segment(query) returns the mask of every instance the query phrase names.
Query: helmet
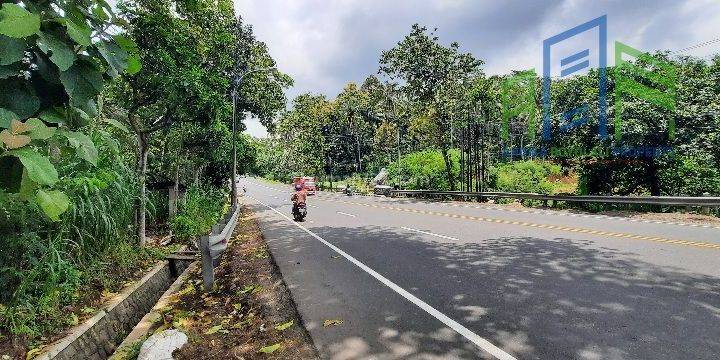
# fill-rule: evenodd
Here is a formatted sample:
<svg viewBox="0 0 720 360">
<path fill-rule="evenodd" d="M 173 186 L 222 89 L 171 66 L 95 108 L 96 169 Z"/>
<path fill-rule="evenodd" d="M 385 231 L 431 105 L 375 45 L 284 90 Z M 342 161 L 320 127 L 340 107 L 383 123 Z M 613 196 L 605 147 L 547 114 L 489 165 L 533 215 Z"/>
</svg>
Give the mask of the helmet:
<svg viewBox="0 0 720 360">
<path fill-rule="evenodd" d="M 302 184 L 295 184 L 294 187 L 295 190 L 298 191 L 302 190 L 303 187 Z"/>
</svg>

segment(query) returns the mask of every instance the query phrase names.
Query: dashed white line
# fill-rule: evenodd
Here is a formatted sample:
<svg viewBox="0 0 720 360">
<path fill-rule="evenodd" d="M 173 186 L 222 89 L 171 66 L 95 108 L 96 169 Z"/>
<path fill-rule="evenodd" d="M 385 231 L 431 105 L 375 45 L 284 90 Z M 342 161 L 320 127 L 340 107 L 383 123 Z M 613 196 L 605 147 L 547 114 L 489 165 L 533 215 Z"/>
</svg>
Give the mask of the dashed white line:
<svg viewBox="0 0 720 360">
<path fill-rule="evenodd" d="M 337 211 L 337 213 L 343 215 L 351 217 L 356 217 L 356 215 L 348 213 Z"/>
<path fill-rule="evenodd" d="M 386 286 L 423 310 L 483 350 L 489 353 L 498 359 L 503 360 L 517 360 L 516 358 L 494 345 L 486 339 L 481 337 L 459 323 L 447 316 L 375 271 L 350 255 L 327 241 L 298 223 L 293 221 L 287 216 L 274 208 L 253 197 L 249 197 L 273 211 L 301 229 L 317 240 L 324 244 L 337 253 L 342 256 Z"/>
<path fill-rule="evenodd" d="M 452 237 L 444 235 L 434 233 L 417 229 L 406 227 L 400 227 L 405 230 L 406 230 L 420 233 L 445 239 L 456 241 L 459 241 L 459 239 Z"/>
</svg>

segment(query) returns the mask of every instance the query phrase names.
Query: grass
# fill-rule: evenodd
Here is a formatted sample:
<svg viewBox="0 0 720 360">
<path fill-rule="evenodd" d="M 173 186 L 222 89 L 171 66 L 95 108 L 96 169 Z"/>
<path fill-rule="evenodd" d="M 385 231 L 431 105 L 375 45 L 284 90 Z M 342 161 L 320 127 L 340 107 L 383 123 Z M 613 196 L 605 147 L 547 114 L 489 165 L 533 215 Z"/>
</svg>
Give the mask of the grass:
<svg viewBox="0 0 720 360">
<path fill-rule="evenodd" d="M 146 271 L 167 254 L 174 251 L 176 247 L 157 248 L 153 247 L 142 248 L 127 242 L 120 242 L 116 246 L 109 248 L 86 264 L 75 264 L 64 258 L 59 250 L 49 251 L 50 256 L 43 258 L 43 262 L 23 273 L 22 281 L 14 293 L 16 299 L 5 306 L 0 306 L 0 356 L 7 354 L 14 358 L 23 356 L 26 351 L 51 341 L 60 336 L 65 328 L 73 326 L 94 315 L 102 304 L 130 283 L 142 277 Z"/>
</svg>

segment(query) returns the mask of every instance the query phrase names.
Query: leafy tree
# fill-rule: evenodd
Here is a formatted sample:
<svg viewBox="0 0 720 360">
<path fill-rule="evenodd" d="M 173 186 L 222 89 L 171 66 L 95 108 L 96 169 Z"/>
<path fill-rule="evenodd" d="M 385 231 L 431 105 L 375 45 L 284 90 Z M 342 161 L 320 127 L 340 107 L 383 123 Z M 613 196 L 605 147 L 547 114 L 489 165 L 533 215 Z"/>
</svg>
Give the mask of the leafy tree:
<svg viewBox="0 0 720 360">
<path fill-rule="evenodd" d="M 453 187 L 447 182 L 446 170 L 446 166 L 443 155 L 437 150 L 428 149 L 410 153 L 402 156 L 398 164 L 391 164 L 388 169 L 391 178 L 398 177 L 404 178 L 404 183 L 408 189 L 423 189 L 448 190 Z M 451 170 L 456 178 L 459 173 L 459 151 L 452 150 L 448 153 L 451 160 Z"/>
<path fill-rule="evenodd" d="M 5 1 L 0 8 L 0 128 L 4 128 L 0 134 L 0 169 L 3 175 L 0 185 L 1 189 L 27 201 L 34 202 L 54 222 L 69 208 L 69 199 L 64 193 L 53 188 L 59 179 L 57 170 L 47 155 L 49 151 L 55 158 L 71 149 L 89 164 L 95 165 L 99 157 L 94 141 L 81 129 L 98 117 L 97 97 L 109 79 L 123 73 L 135 73 L 141 68 L 132 41 L 109 30 L 113 26 L 123 24 L 104 0 L 87 1 L 62 1 L 26 2 L 24 6 Z"/>
<path fill-rule="evenodd" d="M 473 78 L 481 74 L 482 61 L 474 58 L 471 54 L 460 52 L 460 45 L 454 42 L 448 47 L 443 46 L 433 31 L 428 33 L 427 28 L 414 24 L 410 34 L 390 50 L 384 51 L 380 59 L 380 72 L 393 80 L 398 80 L 402 82 L 401 88 L 416 105 L 416 122 L 414 129 L 424 142 L 439 149 L 445 162 L 447 181 L 450 185 L 451 189 L 455 189 L 455 181 L 448 152 L 451 146 L 451 123 L 458 108 L 458 103 L 463 96 L 464 87 L 468 86 Z"/>
<path fill-rule="evenodd" d="M 283 148 L 282 156 L 287 167 L 287 171 L 295 175 L 316 176 L 323 173 L 326 144 L 322 132 L 323 126 L 329 122 L 332 109 L 331 103 L 326 100 L 324 96 L 308 94 L 301 94 L 293 102 L 293 109 L 283 114 L 277 124 L 276 136 L 282 140 Z"/>
<path fill-rule="evenodd" d="M 332 144 L 334 163 L 354 163 L 354 171 L 359 173 L 363 171 L 363 158 L 369 155 L 372 136 L 374 128 L 370 121 L 370 100 L 367 92 L 363 91 L 354 83 L 348 83 L 333 102 L 333 107 L 331 127 L 328 131 L 329 140 Z"/>
</svg>

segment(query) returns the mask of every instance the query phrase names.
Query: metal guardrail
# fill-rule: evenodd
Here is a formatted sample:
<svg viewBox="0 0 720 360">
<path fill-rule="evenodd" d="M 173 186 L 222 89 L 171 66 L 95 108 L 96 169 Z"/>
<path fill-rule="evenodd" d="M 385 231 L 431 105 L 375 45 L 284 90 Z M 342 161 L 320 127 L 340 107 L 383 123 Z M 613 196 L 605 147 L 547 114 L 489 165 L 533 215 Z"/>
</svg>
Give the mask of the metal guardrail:
<svg viewBox="0 0 720 360">
<path fill-rule="evenodd" d="M 494 198 L 528 199 L 546 201 L 557 201 L 587 203 L 616 204 L 633 204 L 656 205 L 674 206 L 701 207 L 707 208 L 712 207 L 720 207 L 720 197 L 685 197 L 663 196 L 611 196 L 589 195 L 547 195 L 535 193 L 489 192 L 436 191 L 429 190 L 391 190 L 389 195 L 393 197 L 400 196 L 444 197 L 461 198 L 476 198 L 481 200 Z"/>
<path fill-rule="evenodd" d="M 200 249 L 202 261 L 202 273 L 205 290 L 212 289 L 214 282 L 214 268 L 218 266 L 220 262 L 220 257 L 227 247 L 228 242 L 236 226 L 239 215 L 239 207 L 235 205 L 217 224 L 213 225 L 211 233 L 200 238 Z"/>
</svg>

